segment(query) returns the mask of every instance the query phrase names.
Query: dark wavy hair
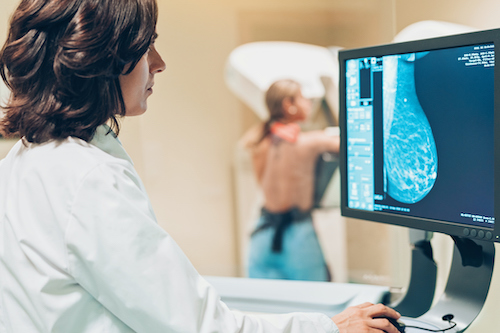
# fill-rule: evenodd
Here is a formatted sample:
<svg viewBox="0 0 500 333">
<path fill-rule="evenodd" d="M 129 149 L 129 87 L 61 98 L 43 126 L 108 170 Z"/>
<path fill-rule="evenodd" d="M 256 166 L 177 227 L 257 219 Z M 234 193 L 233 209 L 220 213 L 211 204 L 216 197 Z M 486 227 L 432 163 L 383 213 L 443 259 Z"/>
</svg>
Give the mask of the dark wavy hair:
<svg viewBox="0 0 500 333">
<path fill-rule="evenodd" d="M 115 133 L 119 132 L 118 116 L 125 116 L 125 107 L 118 75 L 130 73 L 148 49 L 156 37 L 157 7 L 156 0 L 22 0 L 11 19 L 8 38 L 0 52 L 0 75 L 11 91 L 11 96 L 3 110 L 4 115 L 0 121 L 0 133 L 7 137 L 19 135 L 29 142 L 41 143 L 54 139 L 62 139 L 72 135 L 90 142 L 98 126 L 110 121 Z"/>
</svg>

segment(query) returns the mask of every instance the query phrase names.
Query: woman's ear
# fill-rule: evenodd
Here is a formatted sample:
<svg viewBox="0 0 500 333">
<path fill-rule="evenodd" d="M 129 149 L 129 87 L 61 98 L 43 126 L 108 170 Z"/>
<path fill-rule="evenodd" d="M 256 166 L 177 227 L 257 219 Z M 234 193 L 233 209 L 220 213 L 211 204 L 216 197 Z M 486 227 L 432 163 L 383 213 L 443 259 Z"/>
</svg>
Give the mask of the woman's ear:
<svg viewBox="0 0 500 333">
<path fill-rule="evenodd" d="M 292 98 L 288 97 L 285 97 L 282 102 L 282 108 L 284 112 L 284 116 L 292 116 L 296 114 L 297 112 L 297 108 L 293 103 Z"/>
</svg>

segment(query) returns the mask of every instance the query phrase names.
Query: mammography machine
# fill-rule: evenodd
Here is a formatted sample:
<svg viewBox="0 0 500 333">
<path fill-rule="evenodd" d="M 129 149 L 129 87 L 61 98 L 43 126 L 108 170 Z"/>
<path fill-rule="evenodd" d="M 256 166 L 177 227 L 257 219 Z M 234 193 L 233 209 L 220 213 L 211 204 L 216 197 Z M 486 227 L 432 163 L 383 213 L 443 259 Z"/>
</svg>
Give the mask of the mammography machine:
<svg viewBox="0 0 500 333">
<path fill-rule="evenodd" d="M 269 116 L 264 100 L 265 93 L 271 84 L 279 79 L 292 78 L 301 84 L 304 96 L 312 100 L 313 104 L 312 113 L 303 125 L 304 130 L 321 128 L 338 125 L 338 64 L 337 55 L 340 47 L 324 47 L 301 43 L 277 41 L 279 42 L 257 42 L 241 45 L 231 52 L 227 60 L 225 78 L 228 88 L 256 114 L 261 121 L 265 121 Z M 316 172 L 315 196 L 314 201 L 317 208 L 312 212 L 316 227 L 325 232 L 319 232 L 320 240 L 322 235 L 328 234 L 328 240 L 322 242 L 327 261 L 337 282 L 347 282 L 347 271 L 344 222 L 340 217 L 340 211 L 338 157 L 325 153 L 318 160 Z M 237 145 L 234 158 L 237 199 L 237 207 L 241 261 L 246 262 L 247 243 L 256 218 L 260 212 L 262 198 L 253 174 L 249 153 L 242 145 Z M 335 252 L 335 256 L 328 255 Z"/>
</svg>

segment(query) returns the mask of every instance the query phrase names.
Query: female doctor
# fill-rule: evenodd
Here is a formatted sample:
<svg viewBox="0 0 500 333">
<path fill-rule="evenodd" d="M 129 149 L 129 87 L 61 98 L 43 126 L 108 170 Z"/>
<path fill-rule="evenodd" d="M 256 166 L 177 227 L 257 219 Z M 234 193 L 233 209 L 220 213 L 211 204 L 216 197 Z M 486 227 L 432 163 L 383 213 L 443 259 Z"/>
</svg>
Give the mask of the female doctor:
<svg viewBox="0 0 500 333">
<path fill-rule="evenodd" d="M 140 115 L 147 110 L 147 98 L 152 94 L 155 75 L 164 70 L 165 64 L 155 48 L 157 11 L 156 0 L 22 0 L 11 19 L 8 38 L 0 52 L 0 74 L 12 92 L 0 123 L 0 132 L 7 137 L 16 135 L 21 138 L 0 165 L 0 332 L 69 332 L 73 333 L 158 332 L 264 332 L 268 333 L 289 332 L 381 332 L 398 333 L 386 319 L 372 319 L 379 316 L 400 317 L 395 311 L 382 305 L 365 304 L 350 308 L 331 319 L 322 314 L 306 313 L 264 316 L 249 315 L 229 310 L 214 290 L 196 271 L 170 236 L 158 226 L 150 201 L 129 157 L 117 138 L 119 117 Z"/>
</svg>

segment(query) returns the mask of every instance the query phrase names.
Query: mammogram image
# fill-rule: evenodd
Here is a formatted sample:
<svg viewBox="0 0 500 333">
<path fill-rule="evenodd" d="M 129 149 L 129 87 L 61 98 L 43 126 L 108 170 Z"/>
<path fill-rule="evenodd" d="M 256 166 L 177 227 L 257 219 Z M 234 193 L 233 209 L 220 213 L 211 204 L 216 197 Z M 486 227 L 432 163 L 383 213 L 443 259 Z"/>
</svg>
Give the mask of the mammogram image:
<svg viewBox="0 0 500 333">
<path fill-rule="evenodd" d="M 387 194 L 394 199 L 403 203 L 413 204 L 424 198 L 434 186 L 438 172 L 438 160 L 436 146 L 431 127 L 427 118 L 419 102 L 416 92 L 414 74 L 414 64 L 416 59 L 426 55 L 426 53 L 411 54 L 387 56 L 383 58 L 383 115 L 384 121 L 383 125 L 384 139 L 384 187 Z"/>
</svg>

